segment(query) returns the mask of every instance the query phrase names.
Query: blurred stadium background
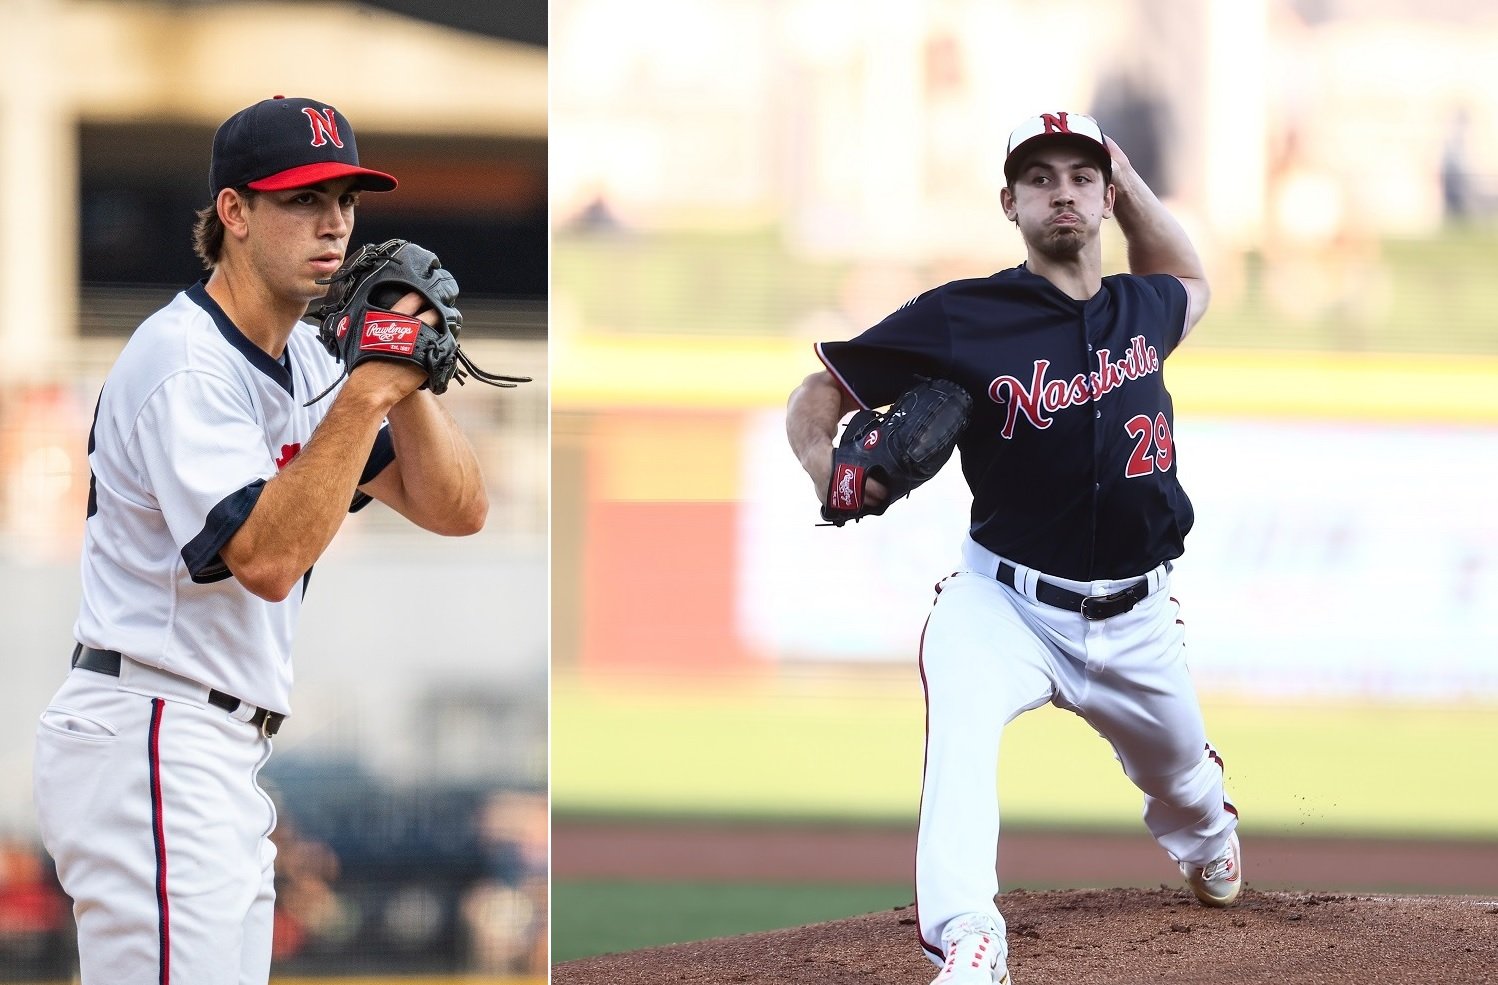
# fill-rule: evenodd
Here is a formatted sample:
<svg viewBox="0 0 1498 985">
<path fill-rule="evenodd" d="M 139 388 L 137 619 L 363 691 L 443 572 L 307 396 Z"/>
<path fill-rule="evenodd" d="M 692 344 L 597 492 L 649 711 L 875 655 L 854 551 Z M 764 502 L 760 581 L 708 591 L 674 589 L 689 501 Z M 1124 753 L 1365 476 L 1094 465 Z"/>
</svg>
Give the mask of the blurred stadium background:
<svg viewBox="0 0 1498 985">
<path fill-rule="evenodd" d="M 1498 92 L 1487 82 L 1498 57 L 1498 9 L 1461 0 L 638 0 L 555 0 L 552 6 L 553 764 L 554 958 L 786 925 L 910 902 L 909 863 L 919 791 L 923 704 L 913 659 L 933 582 L 950 570 L 966 518 L 955 469 L 879 520 L 836 531 L 815 528 L 814 496 L 783 441 L 784 398 L 816 363 L 811 342 L 852 336 L 931 284 L 1011 267 L 1024 253 L 997 203 L 1005 138 L 1020 117 L 1065 107 L 1094 113 L 1192 232 L 1215 285 L 1212 312 L 1171 363 L 1184 480 L 1199 517 L 1177 577 L 1196 678 L 1244 820 L 1250 881 L 1263 888 L 1492 892 L 1498 889 L 1498 812 L 1491 755 L 1498 729 L 1498 529 L 1490 507 L 1498 466 Z M 1001 867 L 1002 885 L 1148 885 L 1174 876 L 1139 824 L 1139 801 L 1097 738 L 1069 716 L 1044 708 L 1011 727 L 999 776 L 1008 832 L 1082 832 Z M 1076 872 L 1070 858 L 1095 843 L 1143 845 L 1148 861 Z M 894 862 L 867 853 L 841 880 L 828 866 L 882 827 L 901 846 Z M 1124 267 L 1116 229 L 1106 243 L 1112 269 Z M 825 856 L 786 861 L 799 840 Z M 1441 849 L 1454 866 L 1421 861 Z"/>
<path fill-rule="evenodd" d="M 512 391 L 456 386 L 445 400 L 479 449 L 494 504 L 484 533 L 443 542 L 375 507 L 350 522 L 319 566 L 297 647 L 296 712 L 264 777 L 281 807 L 275 982 L 400 975 L 402 980 L 535 981 L 546 975 L 547 549 L 547 12 L 540 0 L 489 5 L 454 0 L 254 3 L 211 0 L 6 0 L 0 13 L 7 44 L 0 76 L 0 285 L 14 313 L 0 324 L 0 616 L 5 629 L 7 685 L 0 689 L 0 981 L 68 981 L 73 973 L 72 918 L 35 839 L 29 778 L 34 721 L 67 670 L 87 476 L 85 433 L 103 375 L 137 321 L 201 275 L 189 244 L 193 211 L 207 203 L 206 178 L 212 132 L 231 112 L 278 92 L 333 102 L 356 122 L 363 160 L 401 178 L 397 193 L 365 199 L 355 233 L 361 243 L 401 235 L 433 248 L 457 274 L 464 288 L 465 344 L 482 366 L 533 375 L 537 382 Z M 370 618 L 389 598 L 405 601 L 389 620 Z"/>
</svg>

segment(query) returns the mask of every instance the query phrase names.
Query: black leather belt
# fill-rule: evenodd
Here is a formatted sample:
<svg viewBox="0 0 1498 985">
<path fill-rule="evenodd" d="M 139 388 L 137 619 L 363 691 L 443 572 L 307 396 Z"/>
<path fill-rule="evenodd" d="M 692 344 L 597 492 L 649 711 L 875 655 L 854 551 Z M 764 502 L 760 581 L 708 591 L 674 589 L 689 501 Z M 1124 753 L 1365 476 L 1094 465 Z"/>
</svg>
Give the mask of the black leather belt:
<svg viewBox="0 0 1498 985">
<path fill-rule="evenodd" d="M 122 655 L 117 651 L 96 649 L 77 644 L 72 659 L 72 666 L 116 677 L 121 675 Z M 247 722 L 259 729 L 264 736 L 269 737 L 278 733 L 285 718 L 283 714 L 270 712 L 263 708 L 257 708 L 256 712 Z M 209 703 L 230 713 L 237 711 L 243 703 L 239 698 L 217 690 L 210 690 L 207 699 Z"/>
<path fill-rule="evenodd" d="M 1149 594 L 1148 579 L 1144 578 L 1117 592 L 1096 596 L 1086 596 L 1038 578 L 1035 587 L 1035 598 L 1044 604 L 1079 613 L 1090 621 L 1102 620 L 1128 612 Z M 995 578 L 1022 592 L 1015 567 L 1006 562 L 1000 561 Z"/>
</svg>

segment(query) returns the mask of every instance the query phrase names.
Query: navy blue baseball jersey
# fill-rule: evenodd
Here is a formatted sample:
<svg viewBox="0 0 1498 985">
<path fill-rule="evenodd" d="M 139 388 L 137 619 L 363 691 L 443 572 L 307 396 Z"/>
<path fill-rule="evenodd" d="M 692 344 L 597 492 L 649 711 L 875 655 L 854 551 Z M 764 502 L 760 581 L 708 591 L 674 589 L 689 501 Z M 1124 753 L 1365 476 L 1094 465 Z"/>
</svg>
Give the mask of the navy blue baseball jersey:
<svg viewBox="0 0 1498 985">
<path fill-rule="evenodd" d="M 1079 302 L 1022 265 L 984 278 L 959 280 L 923 293 L 851 341 L 819 343 L 818 355 L 840 384 L 865 408 L 886 406 L 923 376 L 951 379 L 975 397 L 972 417 L 958 444 L 962 468 L 973 495 L 970 534 L 979 544 L 1018 563 L 1065 578 L 1082 580 L 1132 578 L 1180 555 L 1195 514 L 1177 476 L 1172 401 L 1163 381 L 1163 362 L 1185 334 L 1188 301 L 1184 286 L 1172 275 L 1106 276 L 1096 296 Z"/>
</svg>

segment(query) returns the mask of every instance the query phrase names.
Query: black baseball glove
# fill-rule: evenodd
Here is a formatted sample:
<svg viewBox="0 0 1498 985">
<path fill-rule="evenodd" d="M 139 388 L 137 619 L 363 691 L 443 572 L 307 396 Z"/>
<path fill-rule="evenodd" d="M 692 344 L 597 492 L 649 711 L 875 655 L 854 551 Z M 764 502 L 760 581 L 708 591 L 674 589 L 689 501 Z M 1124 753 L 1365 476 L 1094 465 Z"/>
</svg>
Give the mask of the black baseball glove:
<svg viewBox="0 0 1498 985">
<path fill-rule="evenodd" d="M 950 458 L 971 411 L 972 397 L 961 387 L 951 381 L 923 379 L 916 386 L 899 397 L 884 415 L 872 410 L 860 410 L 850 418 L 839 445 L 833 448 L 832 472 L 822 518 L 837 526 L 867 515 L 881 515 L 893 501 L 903 497 L 935 475 Z M 888 489 L 888 499 L 876 508 L 868 505 L 865 495 L 866 482 L 872 477 Z"/>
<path fill-rule="evenodd" d="M 463 317 L 456 305 L 459 285 L 432 252 L 406 240 L 392 239 L 380 245 L 361 246 L 327 281 L 331 289 L 314 317 L 320 322 L 319 338 L 330 353 L 344 364 L 344 377 L 365 359 L 386 359 L 411 362 L 426 371 L 427 378 L 421 387 L 442 395 L 455 377 L 461 386 L 468 375 L 494 386 L 512 387 L 531 378 L 490 374 L 475 366 L 458 342 Z M 410 291 L 418 292 L 438 315 L 437 325 L 428 325 L 415 316 L 394 312 L 391 306 Z M 316 402 L 333 389 L 337 381 L 307 403 Z"/>
</svg>

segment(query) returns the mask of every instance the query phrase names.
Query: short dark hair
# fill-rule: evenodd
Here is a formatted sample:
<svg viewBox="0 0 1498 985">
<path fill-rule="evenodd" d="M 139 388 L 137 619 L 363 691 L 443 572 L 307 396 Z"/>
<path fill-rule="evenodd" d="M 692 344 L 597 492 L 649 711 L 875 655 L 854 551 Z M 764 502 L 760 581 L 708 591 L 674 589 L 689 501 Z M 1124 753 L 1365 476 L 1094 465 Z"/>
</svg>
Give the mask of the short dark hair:
<svg viewBox="0 0 1498 985">
<path fill-rule="evenodd" d="M 193 249 L 207 271 L 211 271 L 216 267 L 220 259 L 225 231 L 223 224 L 218 215 L 216 200 L 195 213 L 195 220 L 192 232 Z M 247 186 L 238 186 L 233 189 L 246 201 L 251 201 L 259 193 Z"/>
</svg>

